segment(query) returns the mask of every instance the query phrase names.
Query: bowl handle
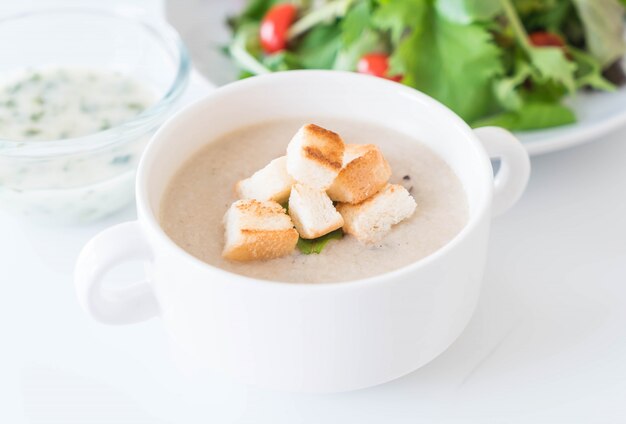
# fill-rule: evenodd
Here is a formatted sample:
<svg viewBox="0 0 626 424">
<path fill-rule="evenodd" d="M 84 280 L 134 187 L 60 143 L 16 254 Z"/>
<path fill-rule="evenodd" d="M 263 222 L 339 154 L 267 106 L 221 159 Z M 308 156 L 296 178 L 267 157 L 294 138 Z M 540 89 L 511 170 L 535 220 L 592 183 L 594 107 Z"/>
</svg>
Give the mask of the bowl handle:
<svg viewBox="0 0 626 424">
<path fill-rule="evenodd" d="M 473 130 L 482 143 L 490 159 L 500 159 L 500 167 L 494 178 L 494 190 L 492 210 L 492 215 L 497 216 L 505 212 L 515 204 L 521 197 L 528 183 L 531 168 L 529 156 L 522 144 L 511 132 L 499 127 L 484 127 Z"/>
<path fill-rule="evenodd" d="M 139 223 L 135 221 L 119 224 L 103 231 L 90 240 L 79 255 L 74 274 L 76 291 L 81 306 L 98 321 L 108 324 L 128 324 L 146 320 L 158 314 L 158 305 L 149 280 L 136 282 L 126 287 L 116 289 L 106 287 L 103 283 L 103 278 L 107 272 L 123 262 L 139 260 L 152 263 L 152 252 L 146 241 Z"/>
</svg>

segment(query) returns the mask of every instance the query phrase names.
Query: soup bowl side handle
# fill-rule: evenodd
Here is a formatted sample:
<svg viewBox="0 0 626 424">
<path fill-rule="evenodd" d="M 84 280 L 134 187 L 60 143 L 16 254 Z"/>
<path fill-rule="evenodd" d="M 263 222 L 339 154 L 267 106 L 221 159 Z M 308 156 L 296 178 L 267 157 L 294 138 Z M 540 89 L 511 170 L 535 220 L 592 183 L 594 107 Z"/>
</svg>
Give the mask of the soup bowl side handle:
<svg viewBox="0 0 626 424">
<path fill-rule="evenodd" d="M 521 143 L 511 132 L 499 127 L 484 127 L 474 130 L 490 158 L 500 160 L 500 167 L 494 178 L 494 191 L 492 209 L 492 215 L 497 216 L 507 211 L 520 199 L 527 185 L 530 175 L 531 168 L 529 155 Z"/>
<path fill-rule="evenodd" d="M 158 306 L 150 281 L 146 280 L 133 283 L 123 288 L 106 287 L 103 280 L 106 274 L 115 267 L 125 262 L 136 261 L 142 261 L 151 265 L 153 256 L 152 251 L 145 238 L 141 226 L 137 220 L 116 225 L 101 232 L 88 242 L 79 255 L 75 269 L 74 278 L 78 299 L 82 307 L 96 320 L 106 324 L 129 324 L 146 320 L 158 315 Z"/>
</svg>

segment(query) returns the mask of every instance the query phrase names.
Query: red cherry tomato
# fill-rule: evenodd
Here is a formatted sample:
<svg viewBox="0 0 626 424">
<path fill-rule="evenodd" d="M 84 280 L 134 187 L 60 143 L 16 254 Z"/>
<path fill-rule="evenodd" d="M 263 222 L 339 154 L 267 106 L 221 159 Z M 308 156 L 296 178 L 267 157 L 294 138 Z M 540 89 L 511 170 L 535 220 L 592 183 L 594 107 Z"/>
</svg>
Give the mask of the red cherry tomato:
<svg viewBox="0 0 626 424">
<path fill-rule="evenodd" d="M 370 53 L 372 54 L 367 54 L 362 57 L 357 64 L 357 71 L 360 73 L 371 75 L 388 79 L 393 81 L 400 82 L 404 76 L 400 75 L 388 76 L 389 64 L 388 55 L 381 53 Z"/>
<path fill-rule="evenodd" d="M 541 31 L 530 33 L 529 37 L 531 42 L 534 46 L 543 47 L 547 46 L 564 48 L 566 45 L 562 37 L 557 34 Z"/>
<path fill-rule="evenodd" d="M 278 52 L 284 50 L 287 45 L 287 33 L 294 21 L 297 13 L 296 7 L 293 4 L 286 3 L 282 4 L 278 4 L 269 9 L 262 21 L 260 28 L 260 40 L 264 51 L 269 54 Z"/>
</svg>

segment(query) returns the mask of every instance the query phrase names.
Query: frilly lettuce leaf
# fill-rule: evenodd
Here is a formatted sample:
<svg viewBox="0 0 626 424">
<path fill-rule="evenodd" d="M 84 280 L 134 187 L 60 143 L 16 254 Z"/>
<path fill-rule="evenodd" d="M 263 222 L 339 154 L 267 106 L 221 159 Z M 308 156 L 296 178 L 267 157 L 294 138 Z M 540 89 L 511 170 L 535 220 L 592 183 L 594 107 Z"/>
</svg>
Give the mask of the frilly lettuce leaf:
<svg viewBox="0 0 626 424">
<path fill-rule="evenodd" d="M 434 97 L 449 107 L 467 121 L 472 121 L 488 113 L 493 103 L 492 80 L 503 73 L 499 48 L 493 43 L 493 39 L 487 28 L 477 24 L 465 25 L 454 23 L 432 10 L 412 31 L 410 35 L 401 41 L 391 58 L 392 73 L 404 74 L 404 83 L 420 90 Z"/>
<path fill-rule="evenodd" d="M 475 22 L 481 22 L 488 21 L 501 12 L 502 7 L 499 0 L 439 0 L 434 4 L 439 14 L 451 21 L 462 24 L 467 24 Z"/>
<path fill-rule="evenodd" d="M 529 64 L 522 60 L 518 60 L 515 67 L 515 72 L 512 76 L 503 78 L 498 80 L 494 83 L 494 91 L 497 100 L 504 109 L 509 110 L 517 110 L 521 108 L 524 102 L 524 100 L 519 92 L 519 88 L 532 74 L 532 69 Z"/>
<path fill-rule="evenodd" d="M 372 16 L 372 21 L 373 25 L 380 29 L 390 31 L 391 41 L 394 45 L 399 42 L 409 28 L 413 30 L 419 29 L 419 27 L 431 5 L 431 0 L 377 0 L 378 7 Z"/>
<path fill-rule="evenodd" d="M 577 67 L 576 63 L 568 60 L 562 48 L 555 47 L 531 47 L 529 53 L 532 64 L 538 73 L 536 79 L 547 81 L 551 81 L 563 85 L 570 94 L 576 92 L 575 74 Z"/>
</svg>

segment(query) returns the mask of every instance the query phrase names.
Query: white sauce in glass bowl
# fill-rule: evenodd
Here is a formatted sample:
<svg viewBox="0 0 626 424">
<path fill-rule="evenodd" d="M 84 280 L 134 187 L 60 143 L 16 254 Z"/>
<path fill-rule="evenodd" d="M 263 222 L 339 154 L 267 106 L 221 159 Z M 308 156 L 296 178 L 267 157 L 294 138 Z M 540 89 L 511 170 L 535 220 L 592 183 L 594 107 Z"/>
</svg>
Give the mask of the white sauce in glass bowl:
<svg viewBox="0 0 626 424">
<path fill-rule="evenodd" d="M 72 223 L 92 221 L 119 209 L 132 201 L 135 169 L 144 147 L 159 122 L 151 118 L 130 132 L 119 125 L 134 119 L 158 100 L 159 92 L 151 86 L 133 76 L 112 70 L 80 67 L 44 67 L 0 75 L 0 208 L 47 223 Z M 71 149 L 74 140 L 110 129 L 100 138 L 109 141 L 103 147 Z M 44 154 L 20 154 L 20 149 L 28 145 L 44 147 L 63 139 L 68 139 L 66 149 L 52 148 Z M 4 141 L 8 149 L 3 151 L 2 145 Z"/>
<path fill-rule="evenodd" d="M 84 68 L 57 67 L 33 70 L 24 70 L 0 81 L 0 139 L 19 141 L 56 140 L 79 137 L 99 132 L 121 124 L 135 117 L 155 102 L 156 98 L 154 91 L 138 80 L 116 71 Z"/>
</svg>

